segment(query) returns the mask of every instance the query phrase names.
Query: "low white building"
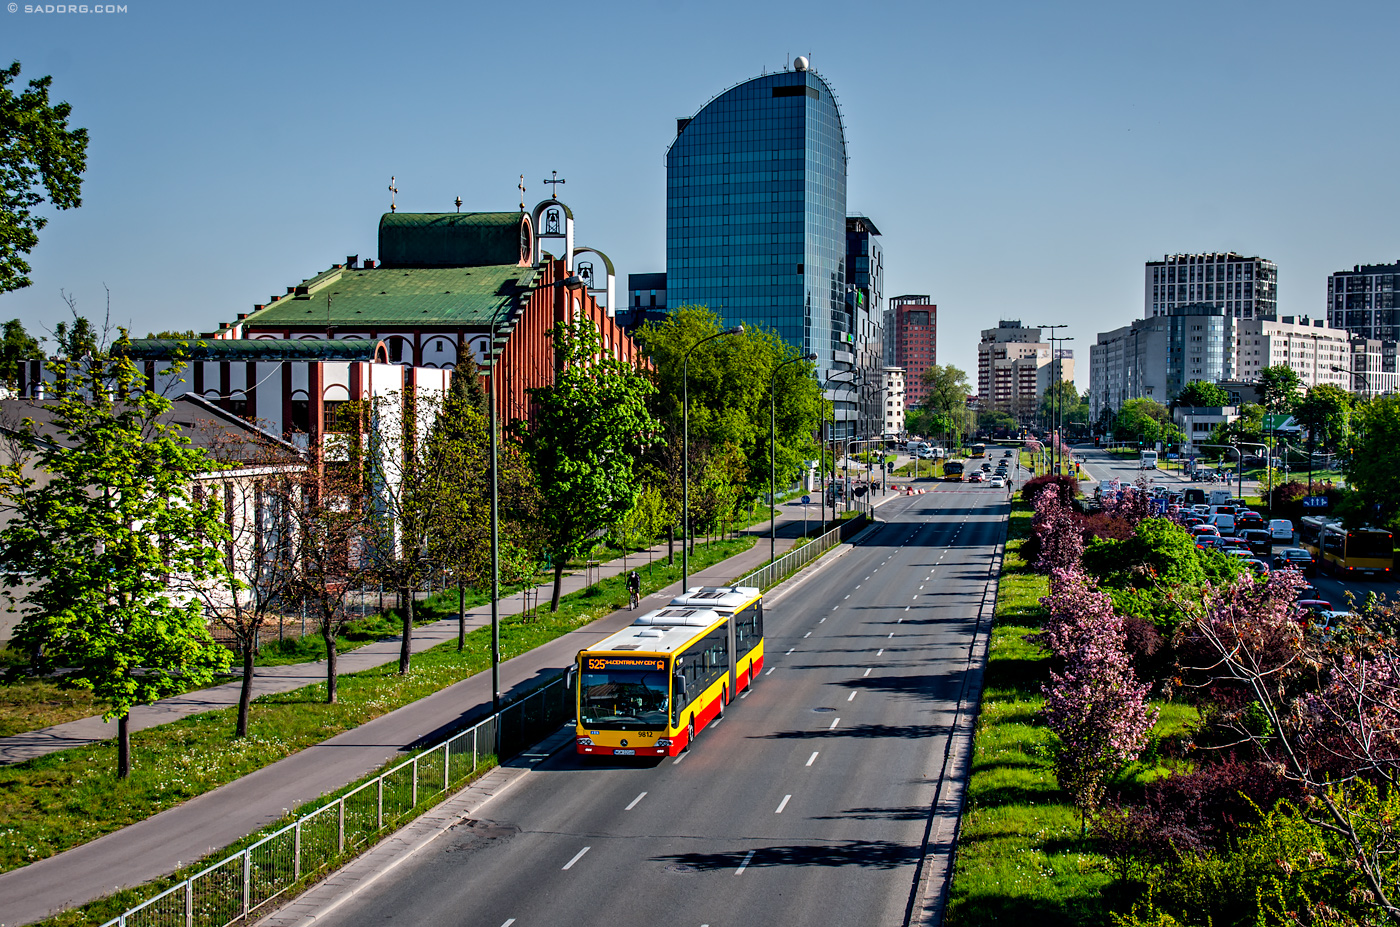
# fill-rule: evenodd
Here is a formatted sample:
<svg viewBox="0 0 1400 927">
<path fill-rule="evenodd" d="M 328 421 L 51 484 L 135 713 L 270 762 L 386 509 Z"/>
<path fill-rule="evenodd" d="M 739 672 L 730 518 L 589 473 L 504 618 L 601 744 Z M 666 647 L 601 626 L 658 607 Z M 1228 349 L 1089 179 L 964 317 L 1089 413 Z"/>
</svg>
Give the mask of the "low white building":
<svg viewBox="0 0 1400 927">
<path fill-rule="evenodd" d="M 1179 407 L 1173 411 L 1173 421 L 1183 433 L 1185 439 L 1180 452 L 1184 455 L 1192 455 L 1200 453 L 1205 449 L 1200 446 L 1210 442 L 1211 436 L 1219 425 L 1231 423 L 1239 418 L 1239 411 L 1237 407 Z"/>
</svg>

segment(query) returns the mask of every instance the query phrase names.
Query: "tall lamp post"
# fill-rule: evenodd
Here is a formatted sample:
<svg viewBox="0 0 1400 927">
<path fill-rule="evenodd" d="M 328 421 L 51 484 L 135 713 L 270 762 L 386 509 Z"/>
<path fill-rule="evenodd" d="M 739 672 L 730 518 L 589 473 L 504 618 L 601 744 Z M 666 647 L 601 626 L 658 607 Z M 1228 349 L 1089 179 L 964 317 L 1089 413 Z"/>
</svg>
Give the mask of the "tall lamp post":
<svg viewBox="0 0 1400 927">
<path fill-rule="evenodd" d="M 688 555 L 690 539 L 689 498 L 688 412 L 688 359 L 698 347 L 707 342 L 726 335 L 744 334 L 744 327 L 739 325 L 732 328 L 717 332 L 698 341 L 687 351 L 683 358 L 683 480 L 682 571 L 682 594 L 688 587 Z"/>
<path fill-rule="evenodd" d="M 778 372 L 784 367 L 794 363 L 815 361 L 818 356 L 814 353 L 797 356 L 777 365 L 774 369 L 770 381 L 770 523 L 770 562 L 776 558 L 776 543 L 775 539 L 776 521 L 775 486 L 775 389 Z"/>
<path fill-rule="evenodd" d="M 1056 456 L 1058 450 L 1057 445 L 1058 433 L 1055 416 L 1055 398 L 1052 392 L 1050 402 L 1050 419 L 1049 423 L 1050 437 L 1050 460 L 1052 472 L 1058 473 L 1058 462 Z M 1051 364 L 1054 365 L 1056 361 L 1055 352 L 1055 342 L 1072 339 L 1055 338 L 1053 331 L 1067 327 L 1069 324 L 1054 324 L 1052 325 L 1039 325 L 1038 328 L 1051 330 L 1051 334 L 1047 339 L 1051 345 L 1052 350 Z"/>
</svg>

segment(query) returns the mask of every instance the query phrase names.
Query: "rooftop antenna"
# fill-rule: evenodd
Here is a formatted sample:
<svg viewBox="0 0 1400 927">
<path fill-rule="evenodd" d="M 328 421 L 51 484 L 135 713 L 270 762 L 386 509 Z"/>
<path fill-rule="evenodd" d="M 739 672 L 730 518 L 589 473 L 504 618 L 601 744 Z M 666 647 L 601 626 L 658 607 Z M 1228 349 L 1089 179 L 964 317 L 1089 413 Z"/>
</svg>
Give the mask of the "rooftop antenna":
<svg viewBox="0 0 1400 927">
<path fill-rule="evenodd" d="M 520 192 L 520 209 L 521 213 L 525 213 L 525 199 L 526 187 L 523 174 L 520 174 L 519 179 L 518 188 Z"/>
<path fill-rule="evenodd" d="M 396 178 L 391 175 L 391 182 L 388 188 L 391 193 L 391 213 L 396 212 L 396 195 L 398 191 L 396 185 Z"/>
<path fill-rule="evenodd" d="M 455 199 L 456 212 L 460 214 L 460 208 L 463 202 L 459 195 Z"/>
<path fill-rule="evenodd" d="M 554 179 L 547 179 L 542 181 L 542 183 L 554 185 L 551 188 L 551 199 L 557 199 L 557 185 L 565 184 L 566 180 L 557 178 L 557 171 L 552 171 L 551 174 Z"/>
</svg>

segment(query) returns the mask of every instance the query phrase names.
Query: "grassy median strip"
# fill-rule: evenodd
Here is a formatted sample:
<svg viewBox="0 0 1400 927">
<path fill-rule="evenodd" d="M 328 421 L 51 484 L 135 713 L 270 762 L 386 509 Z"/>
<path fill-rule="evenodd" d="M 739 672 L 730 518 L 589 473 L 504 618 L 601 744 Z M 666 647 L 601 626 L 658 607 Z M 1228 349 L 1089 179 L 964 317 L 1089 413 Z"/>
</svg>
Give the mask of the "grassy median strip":
<svg viewBox="0 0 1400 927">
<path fill-rule="evenodd" d="M 437 691 L 490 667 L 489 627 L 468 634 L 466 650 L 458 654 L 455 640 L 414 656 L 411 674 L 399 677 L 394 663 L 340 678 L 338 704 L 326 705 L 324 683 L 260 698 L 253 703 L 249 737 L 232 741 L 235 708 L 210 712 L 132 734 L 134 772 L 125 782 L 115 779 L 115 745 L 111 741 L 48 755 L 0 770 L 0 871 L 7 871 L 60 852 L 150 816 Z M 507 617 L 501 624 L 503 659 L 517 656 L 626 605 L 625 577 L 616 575 L 564 598 L 557 614 L 541 607 L 534 618 Z M 690 563 L 694 573 L 750 548 L 753 537 L 698 545 Z M 679 579 L 680 567 L 660 560 L 638 568 L 644 591 L 659 589 Z"/>
<path fill-rule="evenodd" d="M 1081 838 L 1079 813 L 1057 786 L 1051 758 L 1052 734 L 1037 718 L 1044 701 L 1040 686 L 1048 680 L 1050 661 L 1047 652 L 1023 639 L 1037 631 L 1046 614 L 1038 599 L 1048 593 L 1048 578 L 1031 570 L 1020 555 L 1021 541 L 1029 535 L 1032 511 L 1018 500 L 1011 513 L 1008 544 L 998 591 L 996 618 L 991 637 L 983 698 L 946 922 L 955 927 L 1034 920 L 1036 927 L 1108 924 L 1113 878 L 1091 839 Z M 1167 773 L 1166 763 L 1157 758 L 1156 746 L 1150 746 L 1143 759 L 1120 772 L 1114 784 L 1131 788 Z M 1162 711 L 1150 743 L 1176 735 L 1196 717 L 1186 706 L 1153 702 Z"/>
</svg>

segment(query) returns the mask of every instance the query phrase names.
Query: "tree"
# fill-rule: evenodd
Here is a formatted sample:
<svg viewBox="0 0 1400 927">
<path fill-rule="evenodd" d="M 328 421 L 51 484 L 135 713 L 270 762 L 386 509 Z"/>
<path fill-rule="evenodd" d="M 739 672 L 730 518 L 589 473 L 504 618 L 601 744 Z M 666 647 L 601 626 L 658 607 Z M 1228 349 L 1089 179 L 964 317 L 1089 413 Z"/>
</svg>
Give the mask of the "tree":
<svg viewBox="0 0 1400 927">
<path fill-rule="evenodd" d="M 164 330 L 157 332 L 147 334 L 147 339 L 172 340 L 185 340 L 192 341 L 198 338 L 196 331 L 192 329 L 182 331 L 176 330 Z"/>
<path fill-rule="evenodd" d="M 1365 513 L 1364 520 L 1376 525 L 1400 527 L 1400 481 L 1395 477 L 1400 471 L 1400 394 L 1389 394 L 1374 399 L 1362 405 L 1357 411 L 1351 445 L 1352 452 L 1345 465 L 1348 485 L 1358 497 L 1359 509 Z"/>
<path fill-rule="evenodd" d="M 967 414 L 967 400 L 971 390 L 966 372 L 951 365 L 941 365 L 933 364 L 923 372 L 923 378 L 928 391 L 926 405 L 929 411 L 942 417 L 943 431 L 951 438 L 964 427 Z"/>
<path fill-rule="evenodd" d="M 656 388 L 634 369 L 602 350 L 598 329 L 588 320 L 557 325 L 553 331 L 556 377 L 553 385 L 530 391 L 538 407 L 535 424 L 518 423 L 522 442 L 536 473 L 541 492 L 540 524 L 546 548 L 553 559 L 554 581 L 550 611 L 557 611 L 564 569 L 569 559 L 585 551 L 595 533 L 611 526 L 632 507 L 639 492 L 637 457 L 656 435 L 659 424 L 646 405 Z"/>
<path fill-rule="evenodd" d="M 30 285 L 29 266 L 24 257 L 38 244 L 38 234 L 48 221 L 32 211 L 46 201 L 59 211 L 81 206 L 82 173 L 86 167 L 87 130 L 67 128 L 72 106 L 65 102 L 54 105 L 49 102 L 50 75 L 31 80 L 25 90 L 17 94 L 11 85 L 20 77 L 21 65 L 17 60 L 8 68 L 0 71 L 0 294 Z"/>
<path fill-rule="evenodd" d="M 1018 424 L 1015 418 L 1009 414 L 995 409 L 978 412 L 977 423 L 980 430 L 989 432 L 996 431 L 1012 431 L 1016 429 Z"/>
<path fill-rule="evenodd" d="M 1294 414 L 1299 423 L 1308 429 L 1315 442 L 1325 450 L 1333 450 L 1343 446 L 1349 432 L 1352 397 L 1347 391 L 1334 384 L 1320 384 L 1310 388 L 1304 398 L 1297 402 Z"/>
<path fill-rule="evenodd" d="M 1081 407 L 1081 396 L 1072 380 L 1060 380 L 1049 385 L 1042 396 L 1036 415 L 1042 427 L 1052 428 L 1051 422 L 1068 424 L 1074 421 L 1087 422 L 1087 416 Z"/>
<path fill-rule="evenodd" d="M 18 585 L 22 574 L 32 583 L 13 641 L 35 657 L 26 670 L 41 674 L 57 673 L 61 685 L 88 689 L 111 704 L 103 717 L 118 719 L 118 776 L 125 779 L 131 771 L 129 716 L 131 709 L 193 685 L 205 684 L 228 665 L 229 653 L 211 638 L 196 598 L 172 596 L 167 577 L 184 576 L 193 584 L 218 578 L 225 569 L 219 548 L 227 539 L 217 499 L 195 497 L 192 480 L 212 467 L 204 452 L 191 447 L 175 426 L 162 421 L 172 402 L 145 387 L 145 373 L 127 358 L 100 353 L 79 358 L 60 357 L 50 362 L 52 400 L 43 406 L 51 417 L 52 432 L 42 432 L 32 419 L 25 423 L 21 439 L 29 459 L 14 461 L 0 472 L 0 494 L 12 509 L 12 519 L 0 534 L 0 552 L 11 569 L 6 585 Z"/>
<path fill-rule="evenodd" d="M 1287 365 L 1281 364 L 1268 367 L 1260 371 L 1258 383 L 1260 402 L 1267 412 L 1275 414 L 1291 413 L 1298 398 L 1301 382 L 1297 372 Z"/>
<path fill-rule="evenodd" d="M 1161 439 L 1163 427 L 1170 419 L 1169 411 L 1157 401 L 1143 397 L 1128 400 L 1123 403 L 1117 415 L 1114 426 L 1115 436 L 1120 440 L 1133 440 L 1145 444 L 1152 444 Z"/>
<path fill-rule="evenodd" d="M 1170 408 L 1217 408 L 1229 405 L 1229 395 L 1220 387 L 1213 382 L 1197 380 L 1187 384 L 1171 401 Z"/>
<path fill-rule="evenodd" d="M 19 319 L 11 319 L 4 324 L 3 338 L 0 342 L 0 384 L 12 389 L 17 386 L 20 368 L 24 362 L 42 357 L 39 342 L 26 332 Z"/>
</svg>

